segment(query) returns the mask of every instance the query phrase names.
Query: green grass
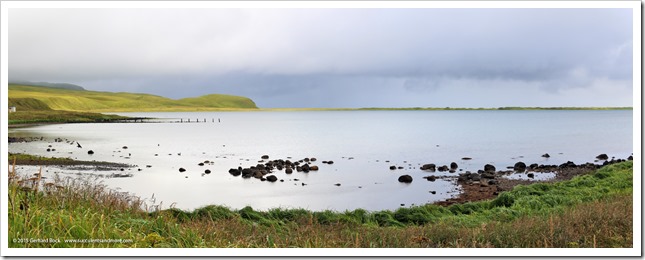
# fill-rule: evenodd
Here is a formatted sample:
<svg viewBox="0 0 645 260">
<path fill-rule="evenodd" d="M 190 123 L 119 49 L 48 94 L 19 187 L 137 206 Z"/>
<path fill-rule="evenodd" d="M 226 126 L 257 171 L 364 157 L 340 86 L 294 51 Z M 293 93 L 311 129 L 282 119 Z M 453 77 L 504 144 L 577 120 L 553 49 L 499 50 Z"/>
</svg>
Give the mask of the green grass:
<svg viewBox="0 0 645 260">
<path fill-rule="evenodd" d="M 192 111 L 207 110 L 230 109 L 258 109 L 253 101 L 245 97 L 213 94 L 194 98 L 188 98 L 176 100 L 154 95 L 146 94 L 118 92 L 120 93 L 63 89 L 10 84 L 8 89 L 9 101 L 9 106 L 17 106 L 18 112 L 26 104 L 30 104 L 35 100 L 45 105 L 54 110 L 58 110 L 92 112 L 115 112 L 138 111 Z"/>
<path fill-rule="evenodd" d="M 40 110 L 24 111 L 18 110 L 17 112 L 9 113 L 8 120 L 9 125 L 20 124 L 49 123 L 79 123 L 102 122 L 109 122 L 111 121 L 127 119 L 129 117 L 105 114 L 86 112 L 55 110 Z"/>
<path fill-rule="evenodd" d="M 177 209 L 147 212 L 140 209 L 144 205 L 135 197 L 108 191 L 106 187 L 81 180 L 51 180 L 39 190 L 14 175 L 15 171 L 10 170 L 9 201 L 9 247 L 398 247 L 633 247 L 632 185 L 633 163 L 629 161 L 604 167 L 591 174 L 580 176 L 568 181 L 550 184 L 540 183 L 527 186 L 519 186 L 493 200 L 444 207 L 428 205 L 388 211 L 370 212 L 360 209 L 342 212 L 325 211 L 313 212 L 301 209 L 274 209 L 266 211 L 256 211 L 250 207 L 234 210 L 221 206 L 208 206 L 188 212 Z M 17 243 L 13 239 L 42 237 L 65 239 L 131 239 L 130 243 L 94 244 L 68 243 Z"/>
</svg>

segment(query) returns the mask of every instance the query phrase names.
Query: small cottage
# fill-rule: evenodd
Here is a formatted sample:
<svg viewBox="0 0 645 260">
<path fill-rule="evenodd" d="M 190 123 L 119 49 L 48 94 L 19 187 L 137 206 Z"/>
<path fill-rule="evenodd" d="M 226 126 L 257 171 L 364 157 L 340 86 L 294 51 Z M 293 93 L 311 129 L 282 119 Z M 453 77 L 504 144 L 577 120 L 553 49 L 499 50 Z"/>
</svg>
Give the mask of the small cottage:
<svg viewBox="0 0 645 260">
<path fill-rule="evenodd" d="M 14 106 L 10 106 L 9 109 L 9 113 L 16 112 L 16 107 Z"/>
</svg>

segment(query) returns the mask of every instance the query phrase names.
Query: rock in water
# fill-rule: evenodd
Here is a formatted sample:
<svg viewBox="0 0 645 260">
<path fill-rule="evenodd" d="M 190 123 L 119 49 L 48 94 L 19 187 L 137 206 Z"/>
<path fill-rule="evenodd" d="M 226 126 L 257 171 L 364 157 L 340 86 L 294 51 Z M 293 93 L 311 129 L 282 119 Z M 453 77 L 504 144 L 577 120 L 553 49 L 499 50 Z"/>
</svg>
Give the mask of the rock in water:
<svg viewBox="0 0 645 260">
<path fill-rule="evenodd" d="M 450 165 L 450 169 L 454 169 L 453 170 L 458 168 L 458 164 L 456 162 L 452 162 Z"/>
<path fill-rule="evenodd" d="M 484 167 L 484 171 L 487 172 L 495 172 L 496 170 L 495 166 L 494 166 L 490 164 L 486 164 Z"/>
<path fill-rule="evenodd" d="M 266 180 L 270 182 L 275 182 L 277 181 L 277 177 L 273 175 L 270 175 L 266 177 Z"/>
<path fill-rule="evenodd" d="M 407 183 L 411 183 L 413 180 L 411 176 L 409 175 L 403 175 L 398 178 L 399 183 L 400 182 Z"/>
<path fill-rule="evenodd" d="M 601 154 L 595 157 L 598 159 L 601 160 L 607 160 L 610 158 L 606 155 L 608 154 Z"/>
<path fill-rule="evenodd" d="M 522 172 L 526 170 L 526 164 L 523 162 L 518 162 L 514 165 L 513 169 L 516 171 L 518 171 Z"/>
<path fill-rule="evenodd" d="M 183 168 L 179 168 L 179 172 L 184 172 L 187 170 Z"/>
</svg>

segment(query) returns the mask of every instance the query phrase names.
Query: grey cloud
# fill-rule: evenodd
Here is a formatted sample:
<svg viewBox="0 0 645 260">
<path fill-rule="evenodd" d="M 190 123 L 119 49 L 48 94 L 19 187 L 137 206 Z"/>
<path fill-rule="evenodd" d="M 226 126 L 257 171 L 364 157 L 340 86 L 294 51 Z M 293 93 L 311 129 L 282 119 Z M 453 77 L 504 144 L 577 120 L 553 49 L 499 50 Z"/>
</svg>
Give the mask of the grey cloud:
<svg viewBox="0 0 645 260">
<path fill-rule="evenodd" d="M 553 98 L 549 95 L 572 95 L 570 89 L 587 89 L 593 94 L 599 81 L 620 88 L 632 81 L 632 9 L 10 9 L 9 14 L 9 79 L 65 82 L 81 84 L 91 89 L 147 92 L 176 98 L 212 93 L 223 93 L 249 96 L 262 106 L 280 107 L 333 106 L 355 107 L 366 106 L 428 106 L 462 102 L 462 107 L 478 103 L 472 97 L 466 102 L 456 98 L 439 99 L 435 96 L 453 97 L 469 86 L 476 92 L 485 87 L 482 93 L 530 93 L 566 103 L 566 99 Z M 504 106 L 508 99 L 495 99 L 499 106 Z M 593 95 L 586 95 L 588 104 L 593 104 Z"/>
</svg>

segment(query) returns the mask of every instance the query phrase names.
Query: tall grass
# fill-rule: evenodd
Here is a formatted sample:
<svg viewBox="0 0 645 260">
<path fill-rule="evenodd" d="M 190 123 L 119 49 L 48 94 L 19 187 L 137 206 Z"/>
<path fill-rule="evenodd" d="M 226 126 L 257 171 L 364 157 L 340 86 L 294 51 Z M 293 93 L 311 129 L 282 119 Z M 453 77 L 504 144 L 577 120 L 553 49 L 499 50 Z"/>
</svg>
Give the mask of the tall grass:
<svg viewBox="0 0 645 260">
<path fill-rule="evenodd" d="M 208 206 L 188 212 L 177 209 L 159 210 L 126 193 L 113 192 L 94 180 L 60 179 L 46 180 L 30 174 L 18 176 L 10 166 L 9 204 L 9 247 L 246 247 L 352 247 L 632 247 L 632 161 L 604 167 L 594 173 L 558 183 L 519 186 L 491 201 L 474 202 L 446 207 L 430 205 L 388 211 L 370 212 L 360 209 L 342 212 L 325 211 L 313 212 L 302 209 L 273 209 L 266 211 L 256 211 L 250 207 L 234 210 L 221 206 Z M 128 243 L 72 243 L 63 239 L 130 239 Z M 24 243 L 25 238 L 56 238 L 62 241 L 54 243 Z"/>
</svg>

